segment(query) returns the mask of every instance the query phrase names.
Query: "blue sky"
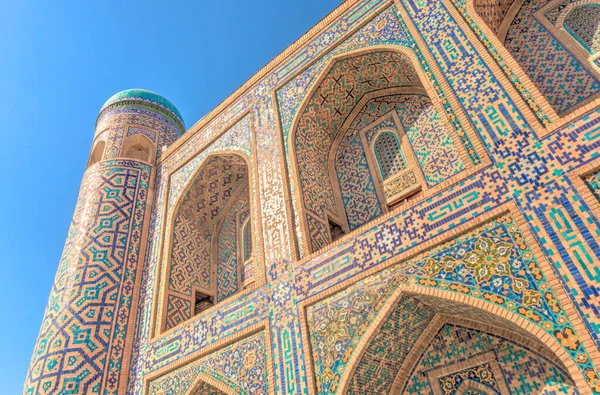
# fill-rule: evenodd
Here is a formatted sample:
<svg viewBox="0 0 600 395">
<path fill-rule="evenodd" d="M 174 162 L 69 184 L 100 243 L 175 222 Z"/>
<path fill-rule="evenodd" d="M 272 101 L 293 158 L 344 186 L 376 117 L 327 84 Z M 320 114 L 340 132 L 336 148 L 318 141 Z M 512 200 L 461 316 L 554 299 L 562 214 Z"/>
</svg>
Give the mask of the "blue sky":
<svg viewBox="0 0 600 395">
<path fill-rule="evenodd" d="M 1 182 L 0 209 L 4 225 L 0 229 L 0 335 L 3 345 L 0 360 L 0 381 L 3 394 L 20 394 L 75 204 L 81 179 L 89 153 L 96 117 L 101 106 L 113 93 L 130 88 L 145 88 L 163 95 L 177 106 L 189 127 L 222 101 L 258 70 L 337 6 L 342 0 L 263 1 L 189 1 L 169 2 L 147 1 L 61 2 L 20 0 L 0 2 L 0 129 L 3 145 L 0 161 Z"/>
</svg>

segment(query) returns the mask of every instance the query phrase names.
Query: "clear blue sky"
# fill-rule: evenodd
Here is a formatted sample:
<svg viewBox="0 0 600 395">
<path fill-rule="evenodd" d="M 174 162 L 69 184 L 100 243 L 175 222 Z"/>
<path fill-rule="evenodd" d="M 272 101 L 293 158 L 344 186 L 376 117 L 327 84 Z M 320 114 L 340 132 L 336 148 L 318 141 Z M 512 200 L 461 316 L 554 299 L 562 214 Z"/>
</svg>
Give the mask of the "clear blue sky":
<svg viewBox="0 0 600 395">
<path fill-rule="evenodd" d="M 130 88 L 145 88 L 163 95 L 177 106 L 189 127 L 222 101 L 258 70 L 337 6 L 342 0 L 260 1 L 135 1 L 6 1 L 0 1 L 0 132 L 3 144 L 0 159 L 1 190 L 0 206 L 3 225 L 0 229 L 0 337 L 2 344 L 0 358 L 0 394 L 20 394 L 76 200 L 80 182 L 89 152 L 96 117 L 101 106 L 113 93 Z"/>
</svg>

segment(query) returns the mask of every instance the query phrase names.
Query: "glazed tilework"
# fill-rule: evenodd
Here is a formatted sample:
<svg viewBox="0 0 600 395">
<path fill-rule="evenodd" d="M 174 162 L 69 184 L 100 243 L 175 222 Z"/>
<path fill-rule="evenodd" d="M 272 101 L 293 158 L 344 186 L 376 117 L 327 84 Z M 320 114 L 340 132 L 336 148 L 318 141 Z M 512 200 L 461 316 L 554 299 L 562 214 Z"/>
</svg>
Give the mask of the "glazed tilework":
<svg viewBox="0 0 600 395">
<path fill-rule="evenodd" d="M 354 0 L 347 2 L 294 49 L 260 72 L 259 76 L 185 134 L 171 116 L 149 105 L 133 106 L 123 103 L 102 110 L 95 134 L 106 137 L 108 160 L 117 160 L 121 143 L 130 126 L 157 133 L 158 149 L 152 190 L 143 193 L 151 199 L 151 216 L 135 216 L 144 223 L 141 237 L 126 237 L 129 246 L 138 245 L 143 254 L 133 286 L 122 287 L 131 295 L 128 313 L 136 319 L 115 336 L 132 341 L 100 343 L 112 357 L 95 370 L 92 359 L 71 370 L 59 364 L 52 376 L 37 379 L 72 383 L 82 393 L 88 377 L 98 378 L 95 392 L 141 394 L 153 382 L 184 371 L 194 363 L 213 356 L 212 365 L 218 367 L 230 348 L 249 338 L 247 331 L 266 322 L 264 351 L 272 357 L 266 386 L 256 385 L 252 391 L 282 394 L 316 394 L 314 371 L 327 367 L 341 374 L 337 386 L 387 386 L 389 382 L 369 380 L 378 344 L 388 342 L 388 332 L 372 332 L 374 343 L 365 338 L 383 308 L 399 288 L 466 299 L 474 306 L 429 295 L 415 295 L 416 303 L 474 320 L 490 322 L 535 344 L 541 332 L 563 359 L 545 360 L 520 343 L 504 356 L 515 370 L 503 369 L 500 376 L 490 361 L 494 377 L 505 376 L 515 394 L 542 390 L 541 379 L 551 392 L 576 393 L 571 384 L 600 393 L 596 367 L 600 328 L 599 290 L 600 224 L 574 183 L 577 172 L 588 174 L 600 148 L 600 111 L 590 106 L 587 113 L 550 133 L 541 125 L 562 121 L 534 99 L 495 46 L 490 44 L 462 1 L 428 0 L 411 1 Z M 329 244 L 327 223 L 315 213 L 303 216 L 301 183 L 326 174 L 318 166 L 302 180 L 295 168 L 293 139 L 306 107 L 331 72 L 350 65 L 351 58 L 364 60 L 360 74 L 340 73 L 355 85 L 371 84 L 377 70 L 395 70 L 391 78 L 411 76 L 411 86 L 397 86 L 426 109 L 436 109 L 414 132 L 433 138 L 432 149 L 442 147 L 457 160 L 435 153 L 444 160 L 431 169 L 424 193 L 390 214 L 360 216 L 376 206 L 355 204 L 356 222 L 371 221 L 313 256 L 311 242 Z M 255 278 L 253 286 L 220 302 L 216 307 L 163 333 L 160 319 L 166 314 L 164 293 L 167 260 L 172 251 L 164 245 L 173 234 L 174 213 L 191 180 L 210 155 L 237 153 L 247 159 L 252 226 L 257 241 L 250 271 Z M 382 116 L 397 109 L 377 100 L 399 92 L 363 89 L 371 96 L 355 101 L 334 100 L 337 107 L 323 108 L 314 100 L 314 114 L 335 114 L 326 120 L 303 120 L 346 130 L 328 130 L 331 142 L 375 121 L 368 114 Z M 344 313 L 367 319 L 359 325 L 338 326 L 355 335 L 333 342 L 346 350 L 325 350 L 323 355 L 341 355 L 348 358 L 334 365 L 315 363 L 306 311 L 327 303 L 332 315 L 322 322 L 333 329 Z M 553 74 L 560 63 L 549 63 L 536 71 L 551 92 L 550 98 L 568 111 L 593 96 L 594 78 L 567 58 L 560 58 L 578 74 Z M 233 388 L 220 371 L 209 376 L 210 382 L 188 390 L 207 393 Z M 362 351 L 373 352 L 355 380 L 344 366 Z M 487 22 L 496 27 L 509 4 L 489 2 Z M 317 134 L 305 133 L 305 146 L 325 151 Z M 505 89 L 505 77 L 496 75 L 490 61 L 496 62 L 521 97 Z M 556 83 L 577 76 L 580 93 L 569 92 L 571 81 Z M 533 110 L 541 124 L 530 124 L 522 112 Z M 540 47 L 538 30 L 524 45 Z M 425 148 L 417 161 L 422 169 L 429 153 Z M 377 299 L 344 298 L 362 292 Z M 239 347 L 238 357 L 250 356 L 250 348 Z M 335 215 L 347 215 L 342 203 Z M 231 248 L 232 240 L 222 239 L 223 247 Z M 535 378 L 521 380 L 520 370 Z M 464 391 L 484 391 L 475 384 Z M 235 380 L 247 375 L 234 369 Z M 306 149 L 306 164 L 315 153 Z M 383 270 L 363 278 L 367 270 Z M 322 386 L 333 388 L 335 377 Z M 495 306 L 484 312 L 478 306 Z M 371 64 L 371 60 L 396 63 Z M 556 365 L 570 366 L 568 373 Z M 348 92 L 338 90 L 340 100 Z M 470 42 L 476 37 L 484 46 Z"/>
<path fill-rule="evenodd" d="M 355 130 L 371 111 L 378 112 L 378 103 L 367 103 L 356 127 L 351 126 L 348 133 L 342 128 L 361 98 L 368 93 L 395 87 L 421 87 L 415 70 L 405 57 L 389 52 L 382 52 L 375 56 L 370 54 L 338 61 L 334 64 L 311 97 L 299 117 L 293 138 L 295 163 L 299 175 L 303 204 L 315 229 L 323 228 L 327 222 L 327 213 L 340 217 L 327 167 L 327 160 L 337 135 L 342 136 L 336 154 L 335 167 L 350 228 L 351 230 L 380 215 L 382 211 L 378 204 L 372 179 L 367 165 L 363 147 Z M 404 100 L 398 111 L 414 150 L 429 183 L 434 185 L 463 169 L 463 164 L 449 135 L 441 125 L 437 112 L 425 98 L 419 97 L 414 100 Z M 309 233 L 315 236 L 310 238 L 312 250 L 315 251 L 325 246 L 327 239 L 322 231 Z M 324 224 L 316 225 L 317 220 Z"/>
<path fill-rule="evenodd" d="M 138 130 L 144 130 L 144 134 L 151 135 L 155 134 L 159 137 L 157 142 L 156 137 L 151 140 L 157 143 L 157 158 L 159 157 L 163 149 L 170 145 L 180 137 L 183 132 L 178 125 L 174 123 L 168 118 L 149 109 L 139 106 L 128 105 L 114 108 L 107 108 L 98 118 L 96 127 L 97 135 L 103 134 L 106 136 L 107 146 L 105 152 L 105 159 L 117 158 L 120 154 L 120 149 L 122 145 L 124 138 L 128 136 L 130 125 L 137 125 L 151 129 L 153 131 L 147 131 L 146 129 L 133 127 Z"/>
<path fill-rule="evenodd" d="M 469 390 L 471 383 L 477 383 L 481 384 L 489 391 L 493 394 L 501 395 L 498 382 L 493 372 L 489 363 L 485 363 L 480 365 L 474 366 L 459 372 L 453 373 L 438 379 L 439 384 L 442 389 L 444 395 L 453 395 L 461 393 L 465 389 Z"/>
<path fill-rule="evenodd" d="M 504 45 L 530 77 L 534 83 L 558 113 L 564 112 L 578 103 L 600 92 L 600 83 L 579 61 L 575 56 L 571 54 L 559 40 L 555 38 L 531 15 L 548 2 L 546 1 L 525 0 L 520 12 L 515 18 L 507 33 Z"/>
<path fill-rule="evenodd" d="M 342 293 L 312 306 L 306 311 L 313 349 L 316 385 L 321 393 L 335 392 L 336 386 L 319 380 L 333 379 L 338 371 L 343 371 L 343 365 L 369 324 L 375 320 L 382 304 L 400 284 L 416 284 L 428 288 L 436 288 L 467 295 L 501 306 L 536 324 L 554 337 L 573 358 L 579 361 L 583 372 L 594 371 L 590 359 L 570 324 L 564 325 L 568 319 L 557 298 L 551 289 L 523 236 L 510 215 L 505 215 L 427 252 L 355 284 Z M 363 249 L 370 259 L 381 259 L 386 252 L 390 252 L 396 242 L 392 236 L 386 239 L 379 239 L 370 252 L 363 244 Z M 342 267 L 345 259 L 338 254 L 338 267 Z M 392 235 L 396 232 L 384 228 L 382 234 Z M 359 303 L 356 309 L 349 303 L 354 300 Z M 340 340 L 330 333 L 344 334 Z M 359 317 L 351 317 L 355 310 Z M 354 296 L 353 292 L 358 292 L 361 296 Z M 365 304 L 363 300 L 369 300 L 371 304 Z M 325 374 L 328 368 L 333 374 Z"/>
<path fill-rule="evenodd" d="M 406 357 L 421 335 L 433 318 L 434 312 L 426 306 L 421 304 L 415 299 L 409 296 L 403 296 L 394 309 L 386 318 L 381 328 L 374 339 L 370 342 L 351 380 L 347 393 L 351 395 L 371 394 L 389 394 L 394 380 Z"/>
<path fill-rule="evenodd" d="M 600 5 L 583 5 L 575 7 L 567 14 L 564 20 L 564 27 L 578 42 L 592 54 L 597 53 L 600 49 L 600 36 L 598 33 L 598 26 L 600 23 Z"/>
<path fill-rule="evenodd" d="M 191 318 L 194 308 L 194 290 L 199 290 L 210 295 L 214 294 L 217 301 L 221 300 L 238 290 L 236 258 L 218 254 L 225 247 L 223 243 L 217 245 L 217 269 L 214 277 L 213 256 L 214 235 L 217 225 L 223 232 L 223 217 L 227 218 L 227 210 L 236 204 L 241 194 L 248 195 L 248 169 L 245 161 L 237 155 L 210 157 L 195 176 L 183 197 L 175 215 L 175 222 L 173 228 L 173 240 L 168 279 L 168 288 L 166 294 L 166 320 L 165 329 L 169 329 Z M 235 224 L 232 232 L 229 226 L 229 235 L 218 238 L 222 242 L 233 237 L 233 251 L 235 251 Z"/>
<path fill-rule="evenodd" d="M 98 393 L 103 384 L 107 391 L 118 379 L 125 350 L 125 335 L 130 324 L 134 285 L 138 274 L 137 262 L 150 178 L 150 168 L 136 161 L 120 160 L 110 160 L 101 162 L 85 173 L 76 208 L 36 346 L 24 390 L 28 394 L 73 393 Z M 130 238 L 135 241 L 127 243 Z"/>
<path fill-rule="evenodd" d="M 237 213 L 245 209 L 248 213 L 249 201 L 249 191 L 246 187 L 237 197 L 224 214 L 224 218 L 221 221 L 220 229 L 217 238 L 217 273 L 216 277 L 217 283 L 217 301 L 220 301 L 232 295 L 241 289 L 242 278 L 239 278 L 243 271 L 238 269 L 238 255 L 243 258 L 243 253 L 238 253 L 238 249 L 243 249 L 242 245 L 238 245 L 238 237 L 241 232 L 236 222 Z M 251 233 L 250 237 L 243 240 L 252 245 Z"/>
<path fill-rule="evenodd" d="M 138 134 L 142 134 L 149 138 L 153 143 L 154 141 L 155 143 L 157 134 L 153 131 L 145 129 L 133 127 L 129 127 L 127 130 L 127 136 L 130 136 Z"/>
<path fill-rule="evenodd" d="M 466 379 L 483 384 L 492 393 L 499 393 L 497 380 L 503 380 L 512 394 L 580 394 L 565 371 L 542 356 L 510 340 L 488 333 L 456 325 L 446 324 L 436 335 L 429 346 L 421 356 L 405 386 L 402 390 L 401 394 L 432 394 L 429 370 L 438 367 L 450 365 L 454 362 L 467 360 L 487 351 L 492 351 L 501 368 L 502 377 L 495 377 L 488 362 L 440 377 L 434 377 L 433 380 L 439 382 L 444 395 L 457 395 L 459 389 L 467 389 L 460 386 Z"/>
<path fill-rule="evenodd" d="M 268 369 L 266 345 L 266 336 L 264 332 L 259 333 L 219 350 L 155 380 L 150 383 L 149 394 L 184 394 L 191 390 L 199 374 L 203 374 L 221 383 L 235 392 L 252 395 L 266 395 L 268 391 Z"/>
<path fill-rule="evenodd" d="M 510 26 L 504 41 L 504 45 L 508 51 L 512 55 L 536 86 L 549 102 L 557 113 L 563 113 L 599 92 L 600 84 L 597 77 L 584 67 L 578 58 L 569 51 L 565 44 L 551 34 L 533 15 L 550 1 L 546 0 L 538 1 L 525 0 Z M 524 97 L 530 104 L 533 110 L 539 112 L 539 104 L 531 104 L 534 101 L 529 93 L 524 91 L 523 85 L 510 69 L 487 38 L 472 20 L 472 16 L 466 11 L 465 1 L 459 0 L 454 2 L 501 66 L 519 91 L 523 92 Z M 495 11 L 502 13 L 498 9 L 501 4 L 495 4 Z M 484 10 L 484 22 L 487 17 Z M 494 30 L 495 24 L 490 26 Z"/>
</svg>

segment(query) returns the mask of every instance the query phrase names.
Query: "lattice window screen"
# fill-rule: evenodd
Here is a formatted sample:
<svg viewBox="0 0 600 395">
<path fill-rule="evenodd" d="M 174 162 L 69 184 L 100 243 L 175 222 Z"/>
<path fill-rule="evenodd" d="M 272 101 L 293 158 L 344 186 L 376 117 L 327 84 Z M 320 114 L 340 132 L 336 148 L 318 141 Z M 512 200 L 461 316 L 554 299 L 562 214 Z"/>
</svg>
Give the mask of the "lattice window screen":
<svg viewBox="0 0 600 395">
<path fill-rule="evenodd" d="M 382 132 L 377 138 L 374 144 L 375 155 L 381 171 L 382 176 L 384 180 L 406 168 L 408 168 L 401 151 L 398 140 L 395 134 L 391 132 Z"/>
<path fill-rule="evenodd" d="M 243 253 L 244 261 L 248 260 L 252 255 L 252 237 L 250 219 L 248 219 L 245 223 L 243 227 L 243 235 L 242 233 L 243 241 Z"/>
<path fill-rule="evenodd" d="M 583 5 L 574 8 L 568 13 L 564 20 L 564 26 L 568 32 L 584 46 L 589 52 L 593 54 L 600 51 L 600 6 L 594 5 Z"/>
</svg>

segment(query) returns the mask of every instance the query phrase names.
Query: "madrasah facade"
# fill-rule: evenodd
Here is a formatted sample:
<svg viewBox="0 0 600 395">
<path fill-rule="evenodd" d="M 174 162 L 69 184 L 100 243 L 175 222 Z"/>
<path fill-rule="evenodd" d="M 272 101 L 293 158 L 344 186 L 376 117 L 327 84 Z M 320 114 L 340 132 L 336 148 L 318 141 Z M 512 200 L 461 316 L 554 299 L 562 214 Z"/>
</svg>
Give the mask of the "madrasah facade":
<svg viewBox="0 0 600 395">
<path fill-rule="evenodd" d="M 600 394 L 600 2 L 589 0 L 347 0 L 187 131 L 177 107 L 157 94 L 137 88 L 118 93 L 101 108 L 77 204 L 24 386 L 24 394 L 424 394 L 443 395 Z"/>
</svg>

